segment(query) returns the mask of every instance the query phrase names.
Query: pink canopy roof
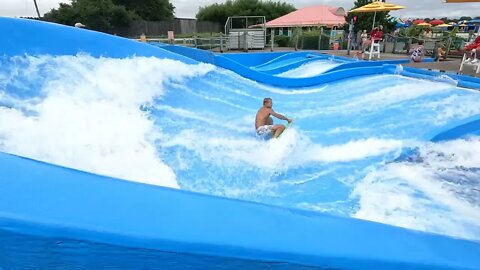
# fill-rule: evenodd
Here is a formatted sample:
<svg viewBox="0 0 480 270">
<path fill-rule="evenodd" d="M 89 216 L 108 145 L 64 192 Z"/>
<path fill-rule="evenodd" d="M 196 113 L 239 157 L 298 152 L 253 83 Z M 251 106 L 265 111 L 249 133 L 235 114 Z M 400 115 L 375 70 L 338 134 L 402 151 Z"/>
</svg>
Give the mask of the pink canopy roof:
<svg viewBox="0 0 480 270">
<path fill-rule="evenodd" d="M 332 7 L 321 5 L 313 6 L 300 9 L 268 22 L 266 24 L 267 27 L 280 27 L 303 26 L 312 26 L 321 25 L 336 26 L 345 24 L 345 12 L 343 8 Z"/>
</svg>

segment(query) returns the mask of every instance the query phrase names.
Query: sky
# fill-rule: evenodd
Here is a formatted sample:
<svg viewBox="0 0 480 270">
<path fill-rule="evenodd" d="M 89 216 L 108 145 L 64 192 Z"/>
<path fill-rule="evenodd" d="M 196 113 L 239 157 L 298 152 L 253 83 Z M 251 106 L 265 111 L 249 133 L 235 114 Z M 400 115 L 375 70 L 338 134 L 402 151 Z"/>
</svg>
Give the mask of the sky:
<svg viewBox="0 0 480 270">
<path fill-rule="evenodd" d="M 480 16 L 480 3 L 446 4 L 441 0 L 386 0 L 389 2 L 406 6 L 407 8 L 402 10 L 389 13 L 393 16 L 405 18 L 413 18 L 422 17 L 434 18 L 448 17 L 452 18 L 464 16 L 472 16 L 470 17 Z M 35 8 L 32 0 L 0 0 L 0 16 L 18 17 L 25 16 L 36 16 Z M 226 2 L 215 0 L 169 0 L 176 7 L 175 12 L 175 16 L 181 18 L 194 18 L 197 12 L 199 7 L 209 5 L 215 3 Z M 282 2 L 293 4 L 297 9 L 307 6 L 318 5 L 341 6 L 347 10 L 353 7 L 354 0 L 279 0 Z M 60 2 L 71 3 L 67 0 L 37 0 L 39 8 L 41 14 L 48 12 L 51 8 L 57 8 Z"/>
</svg>

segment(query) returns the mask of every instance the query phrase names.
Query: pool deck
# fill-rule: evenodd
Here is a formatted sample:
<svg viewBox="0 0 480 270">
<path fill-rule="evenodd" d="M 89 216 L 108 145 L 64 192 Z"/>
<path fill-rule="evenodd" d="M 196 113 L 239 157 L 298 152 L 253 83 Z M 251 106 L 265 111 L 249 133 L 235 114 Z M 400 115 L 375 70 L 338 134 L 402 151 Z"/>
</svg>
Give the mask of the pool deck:
<svg viewBox="0 0 480 270">
<path fill-rule="evenodd" d="M 451 57 L 446 59 L 448 60 L 437 62 L 424 62 L 416 63 L 412 62 L 404 65 L 407 66 L 449 73 L 457 74 L 461 62 L 461 58 L 455 57 Z M 335 55 L 339 56 L 350 57 L 354 57 L 354 51 L 351 51 L 349 56 L 346 50 L 306 50 L 309 51 L 316 52 Z M 404 54 L 382 53 L 380 60 L 405 59 L 409 59 L 409 55 Z M 465 68 L 462 74 L 470 76 L 475 76 L 475 70 L 470 66 Z M 274 52 L 275 51 L 294 51 L 294 49 L 286 47 L 284 48 L 275 48 Z M 250 52 L 267 52 L 272 51 L 268 48 L 262 50 L 250 50 Z M 226 51 L 223 53 L 237 53 L 242 51 L 232 50 L 234 51 Z M 376 59 L 372 59 L 372 61 L 376 61 Z M 297 51 L 303 51 L 302 49 Z"/>
<path fill-rule="evenodd" d="M 420 63 L 411 62 L 404 65 L 407 66 L 437 71 L 452 73 L 456 74 L 458 72 L 461 62 L 461 58 L 455 57 L 457 58 L 451 57 L 444 61 L 436 62 L 418 62 Z M 410 55 L 402 54 L 382 53 L 380 60 L 401 59 L 409 59 Z M 350 52 L 350 55 L 347 55 L 347 50 L 321 50 L 320 53 L 324 53 L 347 57 L 353 57 L 354 55 L 353 51 Z M 463 75 L 475 76 L 475 70 L 470 66 L 464 68 Z M 371 60 L 376 62 L 376 58 Z"/>
</svg>

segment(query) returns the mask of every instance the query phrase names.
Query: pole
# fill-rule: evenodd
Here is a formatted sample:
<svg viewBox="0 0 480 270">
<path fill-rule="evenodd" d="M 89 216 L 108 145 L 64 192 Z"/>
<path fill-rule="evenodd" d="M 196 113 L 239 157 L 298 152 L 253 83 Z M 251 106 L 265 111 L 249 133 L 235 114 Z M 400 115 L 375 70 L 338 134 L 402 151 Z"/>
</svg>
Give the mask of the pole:
<svg viewBox="0 0 480 270">
<path fill-rule="evenodd" d="M 352 34 L 353 28 L 353 17 L 350 22 L 349 29 L 348 38 L 348 42 L 347 55 L 350 55 L 351 41 Z"/>
<path fill-rule="evenodd" d="M 36 0 L 33 0 L 36 10 L 36 12 L 39 19 L 41 17 L 38 6 Z"/>
<path fill-rule="evenodd" d="M 374 15 L 372 29 L 372 31 L 375 26 L 376 12 L 375 10 Z"/>
<path fill-rule="evenodd" d="M 276 28 L 272 28 L 271 31 L 271 50 L 273 53 L 274 49 L 274 41 L 275 35 L 275 31 L 274 29 Z"/>
</svg>

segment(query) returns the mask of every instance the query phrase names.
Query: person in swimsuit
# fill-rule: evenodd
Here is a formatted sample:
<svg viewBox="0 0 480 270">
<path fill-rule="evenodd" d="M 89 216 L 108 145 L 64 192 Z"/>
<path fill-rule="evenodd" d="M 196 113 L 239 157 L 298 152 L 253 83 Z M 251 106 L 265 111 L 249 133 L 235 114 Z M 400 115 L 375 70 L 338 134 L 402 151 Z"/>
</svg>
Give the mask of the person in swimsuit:
<svg viewBox="0 0 480 270">
<path fill-rule="evenodd" d="M 419 40 L 418 43 L 419 44 L 415 47 L 411 56 L 412 61 L 417 62 L 421 62 L 425 54 L 425 51 L 424 44 L 423 40 Z"/>
<path fill-rule="evenodd" d="M 263 106 L 258 111 L 256 115 L 255 127 L 257 135 L 264 136 L 271 134 L 273 134 L 273 137 L 276 138 L 282 133 L 285 128 L 285 125 L 273 125 L 273 119 L 270 117 L 273 116 L 279 119 L 288 121 L 289 124 L 293 120 L 284 116 L 273 111 L 272 107 L 273 103 L 271 98 L 264 98 L 263 102 Z"/>
</svg>

